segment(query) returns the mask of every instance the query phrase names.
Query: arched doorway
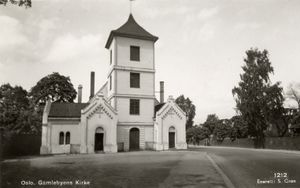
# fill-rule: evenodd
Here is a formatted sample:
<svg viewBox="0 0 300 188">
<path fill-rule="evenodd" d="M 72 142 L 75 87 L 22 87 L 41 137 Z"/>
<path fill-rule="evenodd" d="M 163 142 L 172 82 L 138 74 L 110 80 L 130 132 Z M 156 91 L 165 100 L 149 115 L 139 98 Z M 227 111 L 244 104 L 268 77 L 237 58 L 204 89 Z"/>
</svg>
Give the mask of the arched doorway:
<svg viewBox="0 0 300 188">
<path fill-rule="evenodd" d="M 130 133 L 129 138 L 130 136 L 129 143 L 129 149 L 132 150 L 137 150 L 141 149 L 139 147 L 139 137 L 140 139 L 139 130 L 138 128 L 132 128 L 131 130 L 130 128 Z"/>
<path fill-rule="evenodd" d="M 99 127 L 98 127 L 95 132 L 95 144 L 94 146 L 95 152 L 99 151 L 103 151 L 104 141 L 104 132 L 103 128 Z"/>
<path fill-rule="evenodd" d="M 173 126 L 169 128 L 169 148 L 175 148 L 175 129 Z"/>
</svg>

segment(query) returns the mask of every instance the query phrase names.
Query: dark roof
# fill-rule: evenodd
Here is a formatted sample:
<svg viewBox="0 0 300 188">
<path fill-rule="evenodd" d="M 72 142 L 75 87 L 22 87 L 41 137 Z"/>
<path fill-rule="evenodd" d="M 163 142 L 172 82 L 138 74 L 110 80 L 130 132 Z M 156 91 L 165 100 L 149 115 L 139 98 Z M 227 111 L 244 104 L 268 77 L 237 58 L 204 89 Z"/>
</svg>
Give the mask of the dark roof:
<svg viewBox="0 0 300 188">
<path fill-rule="evenodd" d="M 80 118 L 81 116 L 81 109 L 82 109 L 88 105 L 88 103 L 53 103 L 52 102 L 51 107 L 48 118 L 49 117 L 70 118 Z"/>
<path fill-rule="evenodd" d="M 154 41 L 154 42 L 158 40 L 158 38 L 147 31 L 138 24 L 133 17 L 131 13 L 126 23 L 124 24 L 119 28 L 111 31 L 109 37 L 105 46 L 105 48 L 109 48 L 110 45 L 113 39 L 113 37 L 118 36 L 132 38 L 147 40 Z"/>
<path fill-rule="evenodd" d="M 156 112 L 157 112 L 166 104 L 164 103 L 160 103 L 156 105 L 155 104 L 154 112 L 154 116 L 156 116 Z"/>
</svg>

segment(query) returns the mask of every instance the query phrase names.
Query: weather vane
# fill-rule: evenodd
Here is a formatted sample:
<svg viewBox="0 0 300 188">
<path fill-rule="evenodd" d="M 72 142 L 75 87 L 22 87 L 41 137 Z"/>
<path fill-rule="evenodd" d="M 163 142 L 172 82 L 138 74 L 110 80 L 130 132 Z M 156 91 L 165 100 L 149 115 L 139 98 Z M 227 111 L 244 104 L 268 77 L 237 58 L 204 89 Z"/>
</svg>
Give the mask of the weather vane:
<svg viewBox="0 0 300 188">
<path fill-rule="evenodd" d="M 132 1 L 136 1 L 134 0 L 129 0 L 130 2 L 130 15 L 132 12 Z"/>
</svg>

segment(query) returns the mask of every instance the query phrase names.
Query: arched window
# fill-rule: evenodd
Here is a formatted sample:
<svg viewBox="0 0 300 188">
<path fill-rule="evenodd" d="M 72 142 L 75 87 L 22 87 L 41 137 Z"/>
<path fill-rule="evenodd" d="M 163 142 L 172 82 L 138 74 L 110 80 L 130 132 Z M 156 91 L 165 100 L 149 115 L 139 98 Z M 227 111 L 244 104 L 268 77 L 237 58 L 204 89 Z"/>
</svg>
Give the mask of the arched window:
<svg viewBox="0 0 300 188">
<path fill-rule="evenodd" d="M 63 145 L 64 143 L 64 132 L 60 132 L 59 135 L 59 145 Z"/>
<path fill-rule="evenodd" d="M 95 131 L 95 146 L 94 144 L 95 148 L 94 147 L 96 153 L 98 151 L 103 151 L 104 147 L 104 129 L 102 127 L 98 127 Z"/>
<path fill-rule="evenodd" d="M 104 133 L 104 129 L 102 127 L 98 127 L 95 132 L 98 133 Z"/>
<path fill-rule="evenodd" d="M 175 136 L 176 132 L 175 127 L 171 126 L 169 129 L 169 148 L 172 149 L 170 148 L 175 148 L 175 144 L 176 146 L 175 141 L 176 143 Z"/>
<path fill-rule="evenodd" d="M 175 129 L 176 128 L 172 126 L 169 128 L 169 132 L 176 132 Z"/>
<path fill-rule="evenodd" d="M 66 139 L 65 144 L 70 144 L 70 132 L 67 132 L 66 135 Z"/>
</svg>

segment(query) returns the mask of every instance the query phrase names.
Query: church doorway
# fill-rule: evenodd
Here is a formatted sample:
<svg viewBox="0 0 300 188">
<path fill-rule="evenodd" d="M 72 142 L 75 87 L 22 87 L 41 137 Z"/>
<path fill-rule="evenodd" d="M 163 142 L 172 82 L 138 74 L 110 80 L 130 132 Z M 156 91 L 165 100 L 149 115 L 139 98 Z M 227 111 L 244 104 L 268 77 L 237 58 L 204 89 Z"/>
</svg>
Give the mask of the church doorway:
<svg viewBox="0 0 300 188">
<path fill-rule="evenodd" d="M 169 146 L 170 150 L 171 148 L 175 148 L 175 128 L 174 127 L 170 127 L 169 130 Z"/>
<path fill-rule="evenodd" d="M 134 128 L 130 129 L 130 134 L 129 145 L 129 149 L 132 150 L 137 150 L 141 149 L 139 147 L 139 137 L 140 137 L 139 133 L 139 129 L 137 128 Z"/>
<path fill-rule="evenodd" d="M 95 152 L 102 151 L 103 151 L 104 145 L 104 132 L 103 128 L 99 127 L 98 127 L 95 132 L 95 144 L 94 146 Z"/>
</svg>

